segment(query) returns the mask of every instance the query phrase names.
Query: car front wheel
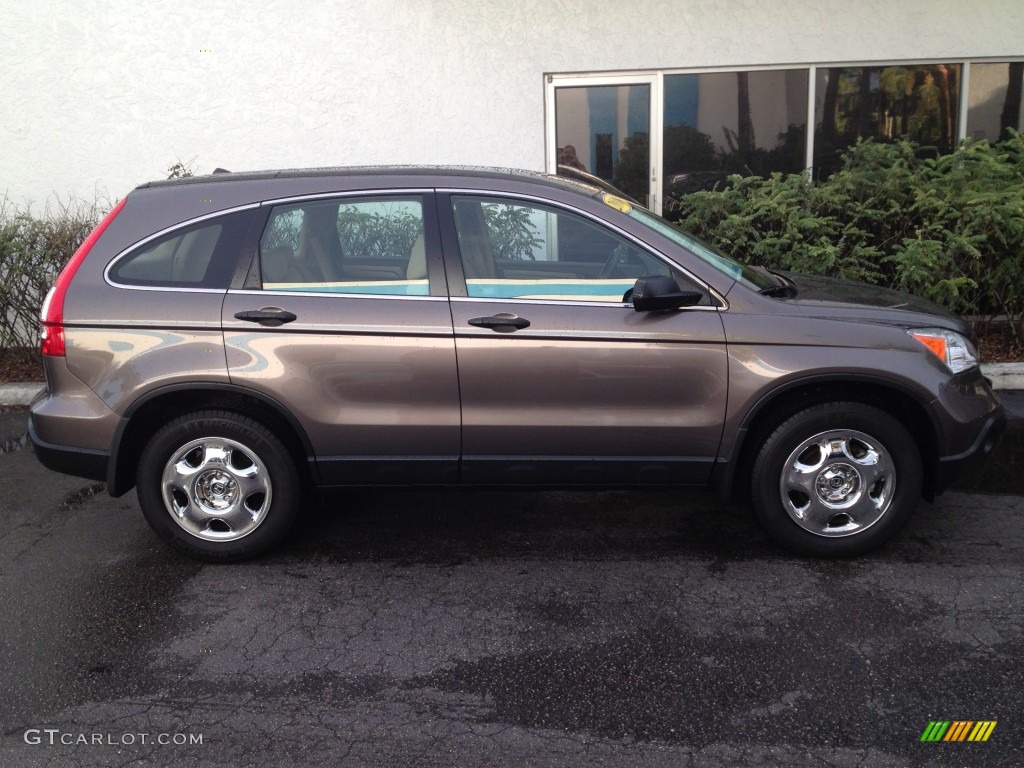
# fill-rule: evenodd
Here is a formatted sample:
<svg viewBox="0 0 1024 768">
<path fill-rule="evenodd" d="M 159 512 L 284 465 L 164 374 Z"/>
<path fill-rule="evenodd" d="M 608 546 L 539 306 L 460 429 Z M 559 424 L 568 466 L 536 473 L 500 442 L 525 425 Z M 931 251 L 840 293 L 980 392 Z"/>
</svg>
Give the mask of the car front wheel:
<svg viewBox="0 0 1024 768">
<path fill-rule="evenodd" d="M 168 543 L 191 556 L 210 561 L 232 561 L 253 557 L 267 551 L 282 539 L 295 520 L 299 509 L 300 483 L 294 462 L 282 442 L 261 423 L 229 411 L 202 411 L 179 417 L 158 431 L 144 449 L 137 471 L 137 495 L 146 520 L 158 535 Z"/>
<path fill-rule="evenodd" d="M 755 459 L 752 476 L 752 503 L 758 519 L 776 541 L 798 554 L 832 557 L 861 554 L 881 545 L 898 531 L 910 517 L 922 492 L 922 463 L 916 443 L 904 426 L 886 412 L 867 404 L 846 402 L 818 404 L 792 415 L 773 430 Z"/>
</svg>

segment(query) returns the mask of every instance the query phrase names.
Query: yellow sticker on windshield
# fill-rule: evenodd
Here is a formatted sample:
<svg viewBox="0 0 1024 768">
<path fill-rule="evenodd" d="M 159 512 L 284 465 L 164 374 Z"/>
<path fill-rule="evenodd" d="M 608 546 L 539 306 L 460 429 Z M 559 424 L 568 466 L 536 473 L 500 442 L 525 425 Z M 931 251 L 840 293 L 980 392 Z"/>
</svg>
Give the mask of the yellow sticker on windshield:
<svg viewBox="0 0 1024 768">
<path fill-rule="evenodd" d="M 603 199 L 605 204 L 614 209 L 624 213 L 629 213 L 632 209 L 631 204 L 622 198 L 609 194 L 604 194 Z"/>
</svg>

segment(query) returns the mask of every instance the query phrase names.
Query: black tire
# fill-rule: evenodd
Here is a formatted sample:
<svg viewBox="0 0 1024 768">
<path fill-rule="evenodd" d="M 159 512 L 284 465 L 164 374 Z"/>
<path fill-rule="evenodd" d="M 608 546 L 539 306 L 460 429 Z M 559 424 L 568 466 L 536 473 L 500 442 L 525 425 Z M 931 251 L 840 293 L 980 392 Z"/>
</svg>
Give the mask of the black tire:
<svg viewBox="0 0 1024 768">
<path fill-rule="evenodd" d="M 137 496 L 146 520 L 160 538 L 189 556 L 208 561 L 224 562 L 248 559 L 266 552 L 281 541 L 294 523 L 300 507 L 301 486 L 294 460 L 282 442 L 260 422 L 229 411 L 209 410 L 182 415 L 159 430 L 144 448 L 137 471 Z"/>
<path fill-rule="evenodd" d="M 774 428 L 757 455 L 752 472 L 752 503 L 756 516 L 771 537 L 786 548 L 798 554 L 825 557 L 841 557 L 863 554 L 883 544 L 905 525 L 920 499 L 923 479 L 921 454 L 912 436 L 900 422 L 879 408 L 856 402 L 835 402 L 816 405 L 792 415 Z"/>
</svg>

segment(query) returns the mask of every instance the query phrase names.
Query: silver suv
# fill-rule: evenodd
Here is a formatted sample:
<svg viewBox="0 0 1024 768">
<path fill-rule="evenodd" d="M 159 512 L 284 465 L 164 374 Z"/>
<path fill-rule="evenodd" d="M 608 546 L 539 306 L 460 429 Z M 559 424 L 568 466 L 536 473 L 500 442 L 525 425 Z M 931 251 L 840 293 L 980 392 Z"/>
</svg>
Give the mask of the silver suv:
<svg viewBox="0 0 1024 768">
<path fill-rule="evenodd" d="M 931 303 L 891 291 L 822 278 L 769 272 L 740 264 L 627 200 L 586 184 L 541 175 L 493 170 L 382 168 L 227 174 L 144 184 L 119 203 L 73 256 L 49 295 L 41 321 L 48 388 L 31 406 L 31 434 L 40 460 L 51 469 L 105 481 L 114 497 L 136 487 L 143 514 L 160 537 L 197 558 L 232 561 L 262 553 L 280 541 L 297 516 L 304 486 L 409 485 L 552 487 L 711 485 L 748 495 L 759 520 L 779 543 L 799 553 L 832 556 L 862 553 L 884 542 L 904 524 L 920 498 L 940 493 L 962 469 L 991 451 L 1004 425 L 1003 409 L 980 373 L 970 326 Z"/>
</svg>

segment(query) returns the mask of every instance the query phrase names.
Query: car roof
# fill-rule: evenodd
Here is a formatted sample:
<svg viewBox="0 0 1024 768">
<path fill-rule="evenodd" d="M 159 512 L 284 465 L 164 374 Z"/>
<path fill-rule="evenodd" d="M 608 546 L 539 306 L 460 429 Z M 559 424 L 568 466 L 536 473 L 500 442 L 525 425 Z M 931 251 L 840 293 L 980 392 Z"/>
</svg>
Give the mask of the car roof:
<svg viewBox="0 0 1024 768">
<path fill-rule="evenodd" d="M 530 170 L 492 167 L 443 165 L 437 166 L 413 165 L 384 165 L 378 166 L 326 167 L 232 172 L 219 169 L 210 174 L 151 181 L 138 185 L 136 189 L 154 189 L 198 184 L 330 177 L 343 178 L 368 177 L 403 177 L 418 176 L 440 178 L 484 178 L 496 180 L 523 181 L 593 196 L 602 191 L 598 187 L 581 181 Z"/>
</svg>

